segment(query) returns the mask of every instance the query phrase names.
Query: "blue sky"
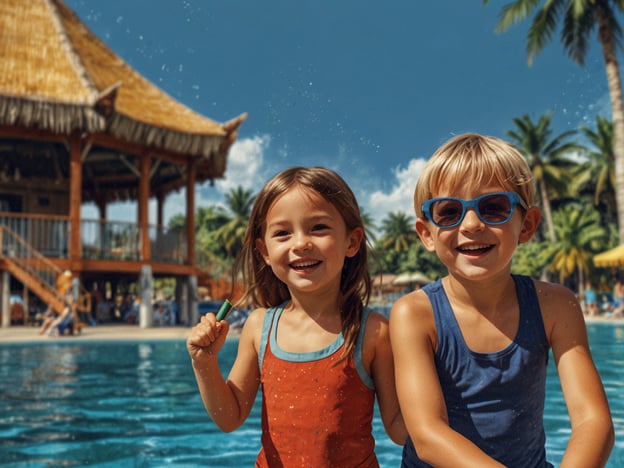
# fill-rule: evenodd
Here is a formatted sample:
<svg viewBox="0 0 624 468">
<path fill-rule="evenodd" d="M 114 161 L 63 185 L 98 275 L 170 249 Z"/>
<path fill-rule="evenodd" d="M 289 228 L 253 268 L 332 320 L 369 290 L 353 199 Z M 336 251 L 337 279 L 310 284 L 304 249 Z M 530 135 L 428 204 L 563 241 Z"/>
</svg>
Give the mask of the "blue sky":
<svg viewBox="0 0 624 468">
<path fill-rule="evenodd" d="M 197 187 L 197 206 L 221 203 L 223 193 L 240 184 L 255 193 L 272 174 L 291 165 L 322 165 L 337 170 L 353 188 L 362 207 L 380 223 L 390 210 L 413 214 L 412 197 L 415 181 L 424 162 L 438 146 L 455 134 L 470 131 L 505 137 L 505 131 L 514 128 L 512 119 L 528 113 L 534 120 L 551 111 L 556 132 L 594 125 L 596 114 L 611 118 L 604 67 L 597 38 L 592 44 L 584 69 L 567 59 L 557 37 L 529 68 L 525 48 L 526 22 L 501 35 L 494 32 L 500 10 L 507 1 L 492 1 L 485 7 L 480 0 L 393 1 L 380 3 L 367 0 L 316 1 L 186 0 L 65 0 L 92 30 L 117 54 L 160 88 L 201 114 L 222 123 L 246 111 L 249 115 L 229 156 L 226 177 L 214 186 Z M 164 215 L 167 219 L 183 210 L 184 198 L 182 193 L 167 198 Z M 124 206 L 108 212 L 120 219 L 135 219 L 135 207 Z"/>
</svg>

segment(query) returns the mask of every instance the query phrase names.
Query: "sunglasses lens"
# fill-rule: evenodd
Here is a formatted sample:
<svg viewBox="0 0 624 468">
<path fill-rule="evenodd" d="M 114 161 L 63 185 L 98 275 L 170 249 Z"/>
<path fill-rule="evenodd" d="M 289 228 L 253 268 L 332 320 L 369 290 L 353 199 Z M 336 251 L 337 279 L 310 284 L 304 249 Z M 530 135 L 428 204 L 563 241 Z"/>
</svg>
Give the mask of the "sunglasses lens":
<svg viewBox="0 0 624 468">
<path fill-rule="evenodd" d="M 507 222 L 511 217 L 514 206 L 514 202 L 510 195 L 503 193 L 498 193 L 467 201 L 450 198 L 432 199 L 428 207 L 428 218 L 439 227 L 453 227 L 459 224 L 465 214 L 465 210 L 471 207 L 475 208 L 477 214 L 481 221 L 487 224 L 502 224 Z"/>
<path fill-rule="evenodd" d="M 478 211 L 481 219 L 487 223 L 502 223 L 507 221 L 510 217 L 512 210 L 512 206 L 510 198 L 508 196 L 501 194 L 484 197 L 478 202 Z"/>
<path fill-rule="evenodd" d="M 459 221 L 462 215 L 463 209 L 461 202 L 459 200 L 443 199 L 444 200 L 435 201 L 431 206 L 430 210 L 431 220 L 438 226 L 442 227 L 455 225 Z"/>
</svg>

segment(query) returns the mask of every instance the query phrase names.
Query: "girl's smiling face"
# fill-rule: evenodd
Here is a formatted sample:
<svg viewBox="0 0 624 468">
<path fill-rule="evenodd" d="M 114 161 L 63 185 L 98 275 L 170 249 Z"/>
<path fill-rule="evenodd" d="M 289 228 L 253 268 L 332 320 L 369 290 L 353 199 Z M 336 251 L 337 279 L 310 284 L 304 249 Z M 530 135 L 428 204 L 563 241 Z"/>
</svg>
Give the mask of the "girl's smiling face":
<svg viewBox="0 0 624 468">
<path fill-rule="evenodd" d="M 286 284 L 291 291 L 296 290 L 307 292 L 317 291 L 321 288 L 335 289 L 336 293 L 339 291 L 341 274 L 345 258 L 355 256 L 363 239 L 363 232 L 360 227 L 348 233 L 343 218 L 334 205 L 312 190 L 299 186 L 295 186 L 274 201 L 268 210 L 262 238 L 256 240 L 256 246 L 277 277 Z"/>
</svg>

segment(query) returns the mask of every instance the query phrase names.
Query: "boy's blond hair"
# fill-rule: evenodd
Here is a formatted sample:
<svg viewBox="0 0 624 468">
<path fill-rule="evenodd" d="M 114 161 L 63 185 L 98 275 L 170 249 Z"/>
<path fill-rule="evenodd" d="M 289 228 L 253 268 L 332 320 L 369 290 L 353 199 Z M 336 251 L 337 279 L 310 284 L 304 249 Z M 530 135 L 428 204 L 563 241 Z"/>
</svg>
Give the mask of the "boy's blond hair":
<svg viewBox="0 0 624 468">
<path fill-rule="evenodd" d="M 418 179 L 414 195 L 414 205 L 416 216 L 424 218 L 421 208 L 423 202 L 438 195 L 442 189 L 463 186 L 477 186 L 495 182 L 508 191 L 517 193 L 529 207 L 533 205 L 534 193 L 532 173 L 524 157 L 513 145 L 499 138 L 471 133 L 467 133 L 456 136 L 445 143 L 433 154 L 424 167 Z"/>
</svg>

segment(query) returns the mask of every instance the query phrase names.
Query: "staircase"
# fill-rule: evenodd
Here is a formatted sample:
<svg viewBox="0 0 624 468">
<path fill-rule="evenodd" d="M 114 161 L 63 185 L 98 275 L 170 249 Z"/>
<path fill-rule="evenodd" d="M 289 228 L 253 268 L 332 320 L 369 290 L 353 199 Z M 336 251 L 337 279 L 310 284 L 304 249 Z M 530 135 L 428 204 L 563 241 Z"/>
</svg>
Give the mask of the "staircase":
<svg viewBox="0 0 624 468">
<path fill-rule="evenodd" d="M 0 260 L 3 264 L 5 269 L 45 303 L 51 305 L 60 314 L 64 308 L 64 295 L 57 286 L 59 279 L 63 276 L 63 271 L 34 248 L 7 226 L 0 225 Z M 84 312 L 89 310 L 90 304 L 90 295 L 81 285 L 77 302 L 77 309 Z"/>
</svg>

